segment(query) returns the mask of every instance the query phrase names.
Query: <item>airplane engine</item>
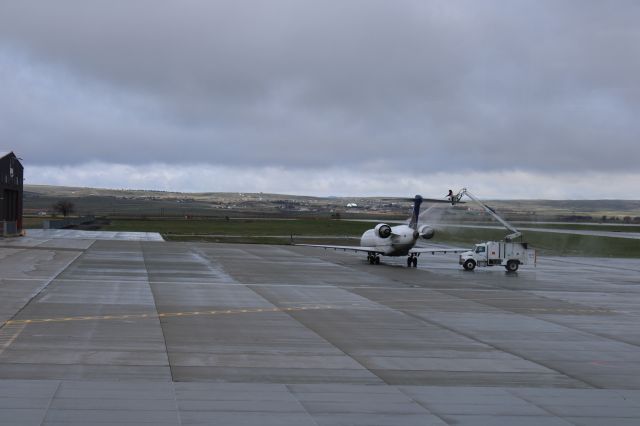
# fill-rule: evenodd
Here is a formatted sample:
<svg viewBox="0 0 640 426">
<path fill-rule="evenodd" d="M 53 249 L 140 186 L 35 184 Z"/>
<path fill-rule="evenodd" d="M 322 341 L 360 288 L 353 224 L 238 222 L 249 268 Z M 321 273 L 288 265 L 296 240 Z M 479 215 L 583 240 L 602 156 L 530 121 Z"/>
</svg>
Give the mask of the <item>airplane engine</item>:
<svg viewBox="0 0 640 426">
<path fill-rule="evenodd" d="M 380 237 L 381 238 L 387 238 L 391 236 L 392 232 L 391 228 L 389 225 L 382 223 L 383 224 L 379 224 L 374 228 L 376 236 Z"/>
<path fill-rule="evenodd" d="M 427 225 L 422 225 L 418 230 L 419 233 L 421 238 L 427 239 L 431 239 L 435 235 L 435 231 L 431 226 Z"/>
</svg>

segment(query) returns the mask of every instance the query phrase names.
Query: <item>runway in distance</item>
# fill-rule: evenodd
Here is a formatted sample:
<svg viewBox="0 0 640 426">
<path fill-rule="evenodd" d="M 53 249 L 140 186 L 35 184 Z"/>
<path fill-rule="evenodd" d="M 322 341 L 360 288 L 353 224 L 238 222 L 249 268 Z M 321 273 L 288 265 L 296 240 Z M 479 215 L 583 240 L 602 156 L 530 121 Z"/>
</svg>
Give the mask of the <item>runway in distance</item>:
<svg viewBox="0 0 640 426">
<path fill-rule="evenodd" d="M 391 226 L 385 223 L 381 223 L 363 233 L 359 246 L 324 245 L 312 244 L 294 244 L 300 246 L 315 247 L 347 251 L 366 252 L 369 264 L 380 264 L 380 256 L 389 256 L 394 257 L 407 256 L 407 267 L 417 267 L 418 258 L 421 253 L 456 253 L 466 251 L 461 249 L 438 249 L 415 247 L 416 243 L 421 239 L 427 240 L 433 238 L 436 230 L 428 224 L 418 225 L 421 204 L 425 201 L 440 203 L 451 203 L 451 198 L 447 200 L 433 199 L 425 199 L 417 194 L 413 199 L 408 199 L 414 202 L 412 215 L 408 225 Z"/>
</svg>

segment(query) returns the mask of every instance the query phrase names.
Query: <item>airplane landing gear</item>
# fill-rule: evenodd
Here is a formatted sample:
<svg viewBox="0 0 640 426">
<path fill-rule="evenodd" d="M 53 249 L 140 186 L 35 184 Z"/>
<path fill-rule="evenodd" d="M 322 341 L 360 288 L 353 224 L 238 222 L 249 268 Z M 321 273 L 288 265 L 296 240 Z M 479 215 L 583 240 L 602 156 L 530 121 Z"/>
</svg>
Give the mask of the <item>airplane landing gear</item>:
<svg viewBox="0 0 640 426">
<path fill-rule="evenodd" d="M 413 254 L 411 254 L 407 259 L 407 267 L 417 267 L 417 255 Z"/>
<path fill-rule="evenodd" d="M 380 256 L 374 253 L 370 253 L 369 255 L 368 253 L 367 260 L 368 260 L 370 264 L 380 264 Z"/>
</svg>

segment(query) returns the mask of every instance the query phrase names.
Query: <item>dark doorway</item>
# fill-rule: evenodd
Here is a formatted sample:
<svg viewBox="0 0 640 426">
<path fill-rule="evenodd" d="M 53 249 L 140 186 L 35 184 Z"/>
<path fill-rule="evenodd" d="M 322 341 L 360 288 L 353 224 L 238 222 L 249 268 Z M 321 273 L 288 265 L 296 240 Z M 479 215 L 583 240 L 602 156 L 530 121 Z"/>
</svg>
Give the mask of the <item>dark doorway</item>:
<svg viewBox="0 0 640 426">
<path fill-rule="evenodd" d="M 2 213 L 3 219 L 6 221 L 17 221 L 18 211 L 18 203 L 19 195 L 18 191 L 5 190 L 3 196 L 4 200 L 4 210 Z"/>
</svg>

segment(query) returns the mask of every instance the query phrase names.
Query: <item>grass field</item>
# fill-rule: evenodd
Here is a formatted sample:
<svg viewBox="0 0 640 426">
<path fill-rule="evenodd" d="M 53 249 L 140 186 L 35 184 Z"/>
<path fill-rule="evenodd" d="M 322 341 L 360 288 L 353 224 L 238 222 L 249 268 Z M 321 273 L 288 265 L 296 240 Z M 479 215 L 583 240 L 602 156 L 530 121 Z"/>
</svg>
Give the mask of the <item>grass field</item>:
<svg viewBox="0 0 640 426">
<path fill-rule="evenodd" d="M 23 219 L 23 227 L 28 229 L 31 228 L 31 229 L 36 228 L 42 228 L 43 222 L 45 220 L 51 218 L 45 217 L 32 217 L 24 216 Z"/>
<path fill-rule="evenodd" d="M 566 256 L 626 257 L 640 258 L 640 240 L 608 237 L 526 231 L 524 235 L 525 241 L 542 254 Z M 437 231 L 435 241 L 444 242 L 454 245 L 470 246 L 477 242 L 492 240 L 500 240 L 505 236 L 505 232 L 500 230 L 460 228 L 456 229 L 449 229 Z"/>
<path fill-rule="evenodd" d="M 359 222 L 324 219 L 260 220 L 236 219 L 230 221 L 220 220 L 112 220 L 110 225 L 102 226 L 101 230 L 114 231 L 127 231 L 160 232 L 166 240 L 184 241 L 227 242 L 277 244 L 290 244 L 290 235 L 298 242 L 308 242 L 357 245 L 359 236 L 373 225 L 369 222 Z M 625 257 L 640 257 L 640 241 L 629 239 L 526 231 L 525 239 L 542 254 L 573 256 Z M 456 229 L 448 228 L 437 232 L 435 238 L 428 242 L 449 244 L 464 247 L 470 247 L 474 244 L 481 241 L 502 239 L 506 232 L 501 230 L 460 228 Z M 623 227 L 627 232 L 633 232 L 627 227 Z M 614 231 L 607 226 L 606 230 Z"/>
<path fill-rule="evenodd" d="M 169 238 L 180 238 L 187 239 L 189 235 L 196 236 L 214 235 L 219 236 L 288 236 L 293 235 L 322 236 L 359 236 L 367 229 L 371 228 L 371 223 L 344 221 L 325 219 L 302 219 L 280 220 L 271 219 L 259 220 L 251 219 L 209 220 L 124 220 L 114 219 L 110 225 L 102 226 L 100 230 L 111 231 L 124 231 L 157 232 Z"/>
<path fill-rule="evenodd" d="M 163 219 L 112 219 L 99 226 L 99 230 L 110 231 L 139 232 L 159 232 L 166 240 L 183 241 L 281 244 L 290 244 L 292 236 L 295 242 L 330 244 L 358 245 L 360 237 L 364 231 L 371 228 L 373 224 L 369 222 L 346 221 L 326 219 L 211 219 L 207 220 Z M 625 257 L 640 258 L 640 240 L 592 236 L 525 231 L 525 240 L 542 254 L 572 256 Z M 506 234 L 504 230 L 461 228 L 444 228 L 438 230 L 434 239 L 428 242 L 449 244 L 459 247 L 472 247 L 475 243 L 488 240 L 501 240 Z M 544 225 L 544 227 L 555 228 L 636 232 L 640 232 L 640 227 L 610 226 L 569 224 L 565 225 Z M 43 218 L 37 217 L 27 218 L 25 220 L 25 228 L 41 228 Z M 526 227 L 535 227 L 527 223 Z"/>
<path fill-rule="evenodd" d="M 587 224 L 571 223 L 555 224 L 533 223 L 528 223 L 524 224 L 515 224 L 519 228 L 540 228 L 559 229 L 582 230 L 589 230 L 613 232 L 640 232 L 640 225 L 630 224 L 632 225 L 626 225 L 608 224 L 604 225 L 598 224 Z"/>
</svg>

